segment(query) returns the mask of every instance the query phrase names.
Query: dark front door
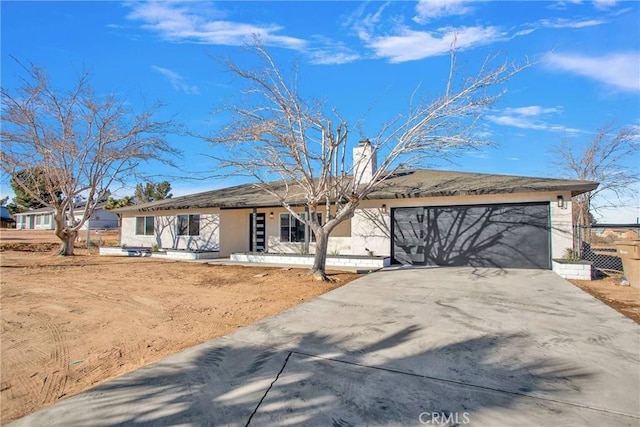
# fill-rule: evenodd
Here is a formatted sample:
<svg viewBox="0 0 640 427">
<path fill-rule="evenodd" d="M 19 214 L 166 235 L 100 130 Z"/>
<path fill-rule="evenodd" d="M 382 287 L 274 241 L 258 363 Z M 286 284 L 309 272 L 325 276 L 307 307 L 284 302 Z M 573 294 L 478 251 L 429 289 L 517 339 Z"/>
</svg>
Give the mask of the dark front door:
<svg viewBox="0 0 640 427">
<path fill-rule="evenodd" d="M 250 230 L 249 237 L 250 235 L 250 252 L 262 252 L 266 250 L 266 234 L 265 213 L 259 213 L 255 214 L 251 213 L 250 216 L 249 226 Z M 257 215 L 255 223 L 255 230 L 254 227 L 254 215 Z M 254 233 L 255 235 L 255 244 L 254 241 Z"/>
<path fill-rule="evenodd" d="M 393 243 L 393 261 L 405 264 L 515 268 L 550 268 L 550 226 L 549 203 L 525 203 L 517 204 L 481 205 L 405 208 L 397 208 L 392 211 Z"/>
</svg>

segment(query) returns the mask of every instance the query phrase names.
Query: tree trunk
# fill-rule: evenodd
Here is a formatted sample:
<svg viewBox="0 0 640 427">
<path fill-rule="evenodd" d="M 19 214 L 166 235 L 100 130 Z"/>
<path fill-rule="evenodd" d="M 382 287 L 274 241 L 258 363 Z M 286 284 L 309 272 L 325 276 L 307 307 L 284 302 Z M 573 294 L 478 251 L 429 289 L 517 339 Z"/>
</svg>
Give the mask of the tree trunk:
<svg viewBox="0 0 640 427">
<path fill-rule="evenodd" d="M 56 230 L 56 235 L 62 242 L 57 254 L 61 256 L 74 256 L 74 244 L 77 237 L 77 231 L 68 230 L 67 228 L 62 230 Z"/>
<path fill-rule="evenodd" d="M 316 280 L 321 281 L 329 281 L 329 279 L 325 272 L 326 268 L 326 263 L 328 244 L 328 234 L 323 229 L 319 229 L 315 234 L 316 240 L 316 245 L 315 252 L 314 263 L 311 269 L 311 273 Z"/>
</svg>

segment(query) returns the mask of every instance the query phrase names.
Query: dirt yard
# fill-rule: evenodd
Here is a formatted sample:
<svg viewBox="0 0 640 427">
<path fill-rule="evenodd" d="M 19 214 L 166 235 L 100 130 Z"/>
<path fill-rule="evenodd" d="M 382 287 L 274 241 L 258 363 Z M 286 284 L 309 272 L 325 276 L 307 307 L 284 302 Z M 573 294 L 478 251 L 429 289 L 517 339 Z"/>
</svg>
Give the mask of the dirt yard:
<svg viewBox="0 0 640 427">
<path fill-rule="evenodd" d="M 323 284 L 311 280 L 304 270 L 213 265 L 142 258 L 121 258 L 99 257 L 81 241 L 76 246 L 77 256 L 68 258 L 53 255 L 59 243 L 51 231 L 0 230 L 0 298 L 2 313 L 0 328 L 1 367 L 0 374 L 0 420 L 3 424 L 112 378 L 194 345 L 228 333 L 340 286 L 359 276 L 347 273 L 332 273 L 335 283 Z M 640 324 L 640 289 L 618 286 L 618 276 L 601 280 L 572 282 Z M 90 241 L 115 245 L 118 241 L 117 231 L 92 233 Z"/>
<path fill-rule="evenodd" d="M 111 258 L 88 254 L 86 249 L 77 249 L 78 256 L 65 258 L 55 256 L 51 248 L 44 244 L 45 252 L 33 252 L 37 245 L 28 241 L 14 242 L 4 239 L 0 244 L 2 317 L 0 329 L 1 351 L 0 407 L 3 424 L 105 381 L 197 344 L 228 333 L 340 286 L 359 276 L 351 273 L 331 273 L 336 282 L 325 285 L 312 280 L 304 270 L 256 267 L 227 266 L 168 261 L 146 258 Z M 29 250 L 7 250 L 17 244 Z"/>
<path fill-rule="evenodd" d="M 586 292 L 599 299 L 619 312 L 640 324 L 640 288 L 619 285 L 620 281 L 621 275 L 612 275 L 605 278 L 591 281 L 571 280 L 569 281 Z"/>
</svg>

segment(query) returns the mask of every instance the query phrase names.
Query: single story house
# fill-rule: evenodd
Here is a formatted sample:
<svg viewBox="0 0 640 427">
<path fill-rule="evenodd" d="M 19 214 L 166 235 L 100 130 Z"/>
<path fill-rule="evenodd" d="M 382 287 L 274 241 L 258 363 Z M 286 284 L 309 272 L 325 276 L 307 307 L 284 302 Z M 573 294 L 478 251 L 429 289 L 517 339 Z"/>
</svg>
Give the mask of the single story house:
<svg viewBox="0 0 640 427">
<path fill-rule="evenodd" d="M 340 224 L 330 235 L 328 255 L 388 256 L 393 263 L 456 266 L 487 266 L 507 268 L 529 268 L 552 269 L 552 258 L 561 258 L 572 245 L 573 235 L 571 197 L 597 188 L 597 182 L 418 169 L 398 172 L 386 180 L 360 204 L 353 217 Z M 130 247 L 152 247 L 198 251 L 219 251 L 219 256 L 226 257 L 239 252 L 302 253 L 309 238 L 309 253 L 314 253 L 313 237 L 307 228 L 287 212 L 273 196 L 251 184 L 248 184 L 126 207 L 115 210 L 121 217 L 121 244 Z M 290 201 L 303 214 L 304 206 L 301 199 Z M 373 159 L 368 167 L 375 169 L 375 156 L 369 156 Z"/>
<path fill-rule="evenodd" d="M 53 209 L 49 207 L 45 207 L 15 214 L 16 228 L 19 229 L 54 230 L 55 226 L 53 215 Z M 117 214 L 104 208 L 104 204 L 99 204 L 90 218 L 83 226 L 83 231 L 89 228 L 93 230 L 98 229 L 106 229 L 117 228 L 119 225 L 119 219 Z M 81 218 L 81 215 L 76 214 L 75 217 L 78 222 Z M 78 206 L 79 210 L 83 206 Z"/>
</svg>

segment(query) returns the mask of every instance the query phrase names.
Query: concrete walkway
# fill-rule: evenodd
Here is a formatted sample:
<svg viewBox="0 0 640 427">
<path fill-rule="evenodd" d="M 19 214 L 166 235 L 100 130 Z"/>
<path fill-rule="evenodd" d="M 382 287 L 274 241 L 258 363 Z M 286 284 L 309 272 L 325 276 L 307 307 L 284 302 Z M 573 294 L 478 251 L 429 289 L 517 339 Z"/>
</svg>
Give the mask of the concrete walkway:
<svg viewBox="0 0 640 427">
<path fill-rule="evenodd" d="M 14 425 L 81 426 L 243 425 L 270 426 L 316 425 L 351 426 L 371 425 L 576 426 L 640 425 L 640 326 L 548 271 L 453 268 L 428 268 L 377 272 L 273 317 L 150 365 L 17 421 Z"/>
</svg>

